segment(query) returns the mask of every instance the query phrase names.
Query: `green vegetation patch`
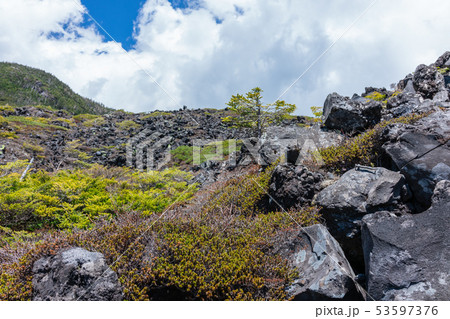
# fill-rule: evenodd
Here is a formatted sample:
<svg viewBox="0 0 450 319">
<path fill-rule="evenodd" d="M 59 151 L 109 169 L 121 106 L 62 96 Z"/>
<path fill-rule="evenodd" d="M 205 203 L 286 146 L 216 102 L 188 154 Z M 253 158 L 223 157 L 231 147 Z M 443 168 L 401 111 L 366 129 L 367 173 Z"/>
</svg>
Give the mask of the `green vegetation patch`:
<svg viewBox="0 0 450 319">
<path fill-rule="evenodd" d="M 129 131 L 127 130 L 133 129 L 137 129 L 141 127 L 141 126 L 132 120 L 126 120 L 116 124 L 122 130 Z"/>
<path fill-rule="evenodd" d="M 285 242 L 285 234 L 298 232 L 299 225 L 308 226 L 319 222 L 318 209 L 312 207 L 288 214 L 281 212 L 270 212 L 266 214 L 257 214 L 257 202 L 267 189 L 273 167 L 262 173 L 252 173 L 244 178 L 238 178 L 227 183 L 207 197 L 207 202 L 221 198 L 214 206 L 200 207 L 187 216 L 182 206 L 175 209 L 170 218 L 157 220 L 155 216 L 146 216 L 136 213 L 126 213 L 109 222 L 99 224 L 89 232 L 77 230 L 71 233 L 58 232 L 31 245 L 25 242 L 16 242 L 14 248 L 21 253 L 18 261 L 14 260 L 2 263 L 3 272 L 0 276 L 0 300 L 30 300 L 32 296 L 32 264 L 41 257 L 55 254 L 61 248 L 77 246 L 104 254 L 107 262 L 118 275 L 126 300 L 283 300 L 287 298 L 286 289 L 299 274 L 283 257 L 275 253 L 274 247 Z M 250 197 L 250 201 L 237 209 L 245 197 Z M 237 187 L 243 180 L 247 181 L 244 187 Z M 13 245 L 9 244 L 2 251 L 7 251 Z"/>
<path fill-rule="evenodd" d="M 413 114 L 383 122 L 377 125 L 373 128 L 355 137 L 347 139 L 340 145 L 319 149 L 319 153 L 321 156 L 324 163 L 324 168 L 339 172 L 351 169 L 357 164 L 372 166 L 376 165 L 380 154 L 382 145 L 381 134 L 384 128 L 389 125 L 398 123 L 411 124 L 426 116 L 426 114 L 420 115 Z"/>
<path fill-rule="evenodd" d="M 450 73 L 450 69 L 449 67 L 441 68 L 439 67 L 437 68 L 440 73 L 443 74 L 443 75 L 448 73 L 449 71 Z"/>
<path fill-rule="evenodd" d="M 175 114 L 167 112 L 157 111 L 155 111 L 151 113 L 143 116 L 140 118 L 143 120 L 150 118 L 160 117 L 167 116 L 175 116 Z"/>
<path fill-rule="evenodd" d="M 365 96 L 365 98 L 377 101 L 382 101 L 386 100 L 387 96 L 386 94 L 383 94 L 379 92 L 375 91 L 371 93 L 370 94 Z"/>
<path fill-rule="evenodd" d="M 51 129 L 67 131 L 68 129 L 64 127 L 56 125 L 50 124 L 49 123 L 50 120 L 46 118 L 35 117 L 13 116 L 7 116 L 9 117 L 5 117 L 9 124 L 15 127 L 20 128 L 24 126 L 34 127 L 40 127 L 46 129 Z"/>
<path fill-rule="evenodd" d="M 32 144 L 25 142 L 23 144 L 24 149 L 28 152 L 31 153 L 43 153 L 45 152 L 44 148 L 40 146 L 35 144 Z"/>
<path fill-rule="evenodd" d="M 109 218 L 126 211 L 138 211 L 145 215 L 162 212 L 169 205 L 178 200 L 185 200 L 191 197 L 197 188 L 195 184 L 188 189 L 188 182 L 192 176 L 188 173 L 172 169 L 161 172 L 138 173 L 120 168 L 105 168 L 95 164 L 90 169 L 69 171 L 60 171 L 55 174 L 46 173 L 41 171 L 27 176 L 21 183 L 19 174 L 11 174 L 0 178 L 0 225 L 15 230 L 34 230 L 44 228 L 70 229 L 77 228 L 85 229 L 91 227 L 96 219 L 102 217 Z"/>
</svg>

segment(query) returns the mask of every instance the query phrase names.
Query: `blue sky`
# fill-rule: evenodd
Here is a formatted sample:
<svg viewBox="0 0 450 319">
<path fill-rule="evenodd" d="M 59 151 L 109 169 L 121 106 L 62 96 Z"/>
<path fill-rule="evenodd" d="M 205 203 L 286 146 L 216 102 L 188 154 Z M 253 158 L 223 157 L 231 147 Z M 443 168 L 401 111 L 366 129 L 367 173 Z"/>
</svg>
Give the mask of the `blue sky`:
<svg viewBox="0 0 450 319">
<path fill-rule="evenodd" d="M 145 2 L 145 0 L 81 0 L 82 4 L 88 9 L 90 15 L 99 22 L 106 31 L 117 41 L 121 43 L 126 50 L 131 50 L 136 43 L 133 37 L 134 26 L 140 9 Z M 179 8 L 183 9 L 188 7 L 190 0 L 170 0 L 169 2 L 172 4 L 173 8 Z M 99 32 L 104 35 L 107 40 L 110 38 L 99 27 Z"/>
<path fill-rule="evenodd" d="M 0 60 L 24 64 L 50 72 L 69 85 L 74 91 L 111 107 L 136 112 L 177 109 L 183 105 L 193 108 L 224 108 L 232 95 L 246 92 L 259 85 L 264 91 L 264 103 L 272 103 L 285 91 L 283 99 L 298 106 L 297 114 L 310 115 L 310 106 L 322 106 L 328 94 L 334 92 L 349 96 L 362 93 L 367 86 L 388 87 L 412 72 L 419 63 L 430 64 L 450 48 L 448 41 L 443 41 L 443 35 L 450 34 L 450 0 L 411 1 L 407 0 L 377 0 L 372 7 L 373 0 L 282 0 L 272 1 L 250 0 L 53 0 L 0 0 Z M 122 46 L 113 42 L 83 13 L 87 10 Z M 310 69 L 311 64 L 335 41 L 335 45 Z M 367 10 L 359 20 L 354 20 Z"/>
</svg>

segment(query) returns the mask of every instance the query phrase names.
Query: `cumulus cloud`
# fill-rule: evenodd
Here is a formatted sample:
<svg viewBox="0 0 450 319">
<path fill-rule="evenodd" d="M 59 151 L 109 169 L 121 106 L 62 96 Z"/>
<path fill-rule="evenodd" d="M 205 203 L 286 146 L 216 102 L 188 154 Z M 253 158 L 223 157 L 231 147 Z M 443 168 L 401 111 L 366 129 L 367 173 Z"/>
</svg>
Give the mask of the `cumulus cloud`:
<svg viewBox="0 0 450 319">
<path fill-rule="evenodd" d="M 166 0 L 147 0 L 136 15 L 135 47 L 127 52 L 108 38 L 101 36 L 97 28 L 80 9 L 82 3 L 78 0 L 0 0 L 0 60 L 22 63 L 49 71 L 67 83 L 77 92 L 116 108 L 124 108 L 131 111 L 150 111 L 156 109 L 173 109 L 185 104 L 191 107 L 223 107 L 232 94 L 245 92 L 256 86 L 264 88 L 266 102 L 272 102 L 293 83 L 328 46 L 341 36 L 347 27 L 373 2 L 357 0 L 311 1 L 203 0 L 191 1 L 188 8 L 176 9 Z M 413 1 L 401 0 L 395 1 L 379 0 L 336 44 L 322 59 L 282 97 L 289 102 L 297 104 L 300 114 L 308 114 L 310 106 L 323 104 L 327 94 L 334 91 L 348 95 L 363 91 L 365 86 L 386 86 L 400 79 L 421 63 L 431 63 L 443 52 L 450 49 L 444 36 L 450 32 L 450 20 L 446 17 L 450 9 L 450 2 L 443 0 Z"/>
</svg>

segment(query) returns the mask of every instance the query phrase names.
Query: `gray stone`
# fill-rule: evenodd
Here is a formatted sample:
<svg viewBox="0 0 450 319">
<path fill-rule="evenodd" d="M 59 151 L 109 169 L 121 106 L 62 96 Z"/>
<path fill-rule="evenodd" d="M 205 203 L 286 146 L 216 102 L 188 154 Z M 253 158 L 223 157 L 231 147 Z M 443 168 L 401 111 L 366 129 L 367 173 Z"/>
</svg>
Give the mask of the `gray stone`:
<svg viewBox="0 0 450 319">
<path fill-rule="evenodd" d="M 323 176 L 319 173 L 309 171 L 305 166 L 299 165 L 295 165 L 291 163 L 286 163 L 276 167 L 271 177 L 269 189 L 269 204 L 270 210 L 279 210 L 281 205 L 286 210 L 293 208 L 298 208 L 302 206 L 310 204 L 316 193 L 321 190 L 320 184 L 323 180 Z"/>
<path fill-rule="evenodd" d="M 445 89 L 441 91 L 440 91 L 433 97 L 433 101 L 436 102 L 448 102 L 449 100 L 449 91 Z"/>
<path fill-rule="evenodd" d="M 318 204 L 328 211 L 340 212 L 344 213 L 349 212 L 359 214 L 364 214 L 380 210 L 393 205 L 398 205 L 408 198 L 408 190 L 405 183 L 405 179 L 401 174 L 382 168 L 359 167 L 349 171 L 342 176 L 339 181 L 320 192 L 316 200 Z"/>
<path fill-rule="evenodd" d="M 315 225 L 296 232 L 292 232 L 279 249 L 278 253 L 289 260 L 294 267 L 298 270 L 299 275 L 287 290 L 288 296 L 296 300 L 318 300 L 322 301 L 329 300 L 362 300 L 363 298 L 361 293 L 354 282 L 355 275 L 340 246 L 323 225 Z"/>
<path fill-rule="evenodd" d="M 381 212 L 363 217 L 362 239 L 366 268 L 367 287 L 369 295 L 377 300 L 450 300 L 450 291 L 448 287 L 450 280 L 450 236 L 448 230 L 450 226 L 450 204 L 449 181 L 442 181 L 438 184 L 435 200 L 432 207 L 426 212 L 415 215 L 405 215 L 398 217 L 391 213 Z"/>
<path fill-rule="evenodd" d="M 387 100 L 386 105 L 387 108 L 390 109 L 398 108 L 398 107 L 406 105 L 411 106 L 412 108 L 416 107 L 420 104 L 420 100 L 419 98 L 420 96 L 414 93 L 408 93 L 402 92 L 397 95 L 393 96 Z"/>
<path fill-rule="evenodd" d="M 430 206 L 434 188 L 437 182 L 450 178 L 450 110 L 436 112 L 412 125 L 397 125 L 390 127 L 386 130 L 385 135 L 389 141 L 383 145 L 383 148 L 396 169 L 400 171 L 405 177 L 413 193 L 417 208 L 420 212 L 426 209 Z"/>
<path fill-rule="evenodd" d="M 448 51 L 446 52 L 438 58 L 436 62 L 435 61 L 435 66 L 440 68 L 444 68 L 450 66 L 450 51 Z"/>
<path fill-rule="evenodd" d="M 90 252 L 81 248 L 73 248 L 68 250 L 60 251 L 56 255 L 42 258 L 35 262 L 33 266 L 33 300 L 38 301 L 74 301 L 79 300 L 102 301 L 115 301 L 122 300 L 122 290 L 116 274 L 108 267 L 102 254 L 95 252 Z"/>
<path fill-rule="evenodd" d="M 445 83 L 443 75 L 438 71 L 436 67 L 432 66 L 427 66 L 422 64 L 417 67 L 413 77 L 413 82 L 415 90 L 424 98 L 428 99 L 432 99 L 438 92 L 445 90 Z"/>
<path fill-rule="evenodd" d="M 336 93 L 332 93 L 327 98 L 324 104 L 324 111 L 323 120 L 324 124 L 327 128 L 341 130 L 348 133 L 352 133 L 363 130 L 378 123 L 381 118 L 382 103 L 381 102 L 363 98 L 357 96 L 351 99 L 341 96 Z"/>
<path fill-rule="evenodd" d="M 328 227 L 332 235 L 338 240 L 356 271 L 363 271 L 363 254 L 361 246 L 360 227 L 360 221 L 365 214 L 387 209 L 394 211 L 404 211 L 409 209 L 408 204 L 411 194 L 403 176 L 397 172 L 390 171 L 383 168 L 362 168 L 350 170 L 346 173 L 334 184 L 321 191 L 314 202 L 323 207 L 322 213 Z"/>
</svg>

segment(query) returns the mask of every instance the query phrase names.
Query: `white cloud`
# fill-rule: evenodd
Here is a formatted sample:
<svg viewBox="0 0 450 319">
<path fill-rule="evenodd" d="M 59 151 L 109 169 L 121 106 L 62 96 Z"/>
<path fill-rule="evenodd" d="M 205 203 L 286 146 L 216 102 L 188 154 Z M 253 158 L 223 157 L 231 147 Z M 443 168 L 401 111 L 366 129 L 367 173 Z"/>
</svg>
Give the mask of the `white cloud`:
<svg viewBox="0 0 450 319">
<path fill-rule="evenodd" d="M 261 86 L 265 91 L 266 102 L 273 102 L 354 20 L 373 0 L 319 0 L 315 1 L 299 0 L 262 1 L 252 0 L 200 0 L 192 9 L 176 10 L 165 0 L 148 0 L 136 16 L 136 47 L 127 54 L 113 42 L 103 38 L 93 26 L 87 27 L 81 24 L 84 17 L 73 0 L 0 0 L 0 60 L 22 63 L 49 71 L 67 83 L 76 91 L 113 107 L 137 111 L 149 111 L 153 109 L 175 108 L 185 104 L 191 107 L 223 107 L 232 94 L 245 92 L 256 86 Z M 421 63 L 431 63 L 443 52 L 450 49 L 445 35 L 450 33 L 450 19 L 446 18 L 450 10 L 450 2 L 443 0 L 413 1 L 401 0 L 395 1 L 379 0 L 374 6 L 283 98 L 298 105 L 300 113 L 308 113 L 310 106 L 323 104 L 327 94 L 334 91 L 348 95 L 363 91 L 365 86 L 386 86 L 399 80 Z M 157 86 L 148 75 L 149 73 L 166 91 Z"/>
</svg>

